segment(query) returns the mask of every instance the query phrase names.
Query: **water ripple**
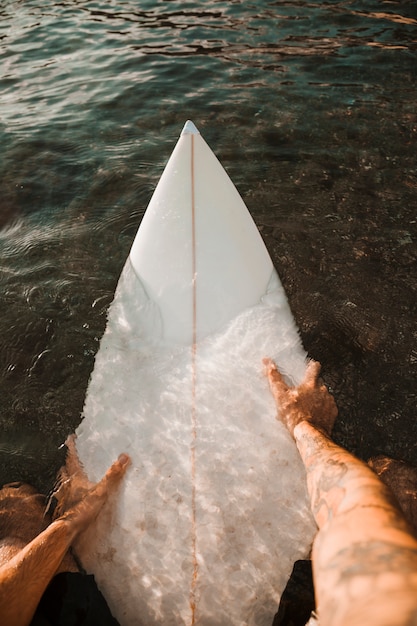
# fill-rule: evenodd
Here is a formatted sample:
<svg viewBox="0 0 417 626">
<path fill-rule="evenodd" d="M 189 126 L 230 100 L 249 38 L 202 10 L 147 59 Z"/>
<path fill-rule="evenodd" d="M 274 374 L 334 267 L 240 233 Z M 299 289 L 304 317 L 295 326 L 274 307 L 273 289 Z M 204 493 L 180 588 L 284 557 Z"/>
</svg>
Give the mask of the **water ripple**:
<svg viewBox="0 0 417 626">
<path fill-rule="evenodd" d="M 47 482 L 58 460 L 54 451 L 78 422 L 86 388 L 114 288 L 147 202 L 186 117 L 195 120 L 236 183 L 260 227 L 283 279 L 307 347 L 325 362 L 340 399 L 343 441 L 364 455 L 382 435 L 375 425 L 402 407 L 405 423 L 394 434 L 412 457 L 417 437 L 407 436 L 415 409 L 410 390 L 415 381 L 416 243 L 415 199 L 417 184 L 415 149 L 417 135 L 415 54 L 417 13 L 413 2 L 273 0 L 144 1 L 122 0 L 30 0 L 0 4 L 0 92 L 0 193 L 0 385 L 2 404 L 0 423 L 4 437 L 4 464 L 0 446 L 0 475 L 12 480 L 25 476 Z M 48 450 L 30 475 L 26 473 L 24 439 Z M 394 436 L 384 431 L 384 441 L 395 448 Z M 377 398 L 370 399 L 368 383 L 372 389 L 383 388 Z M 360 407 L 368 417 L 365 431 Z M 14 440 L 18 454 L 8 453 Z"/>
<path fill-rule="evenodd" d="M 316 58 L 319 62 L 331 55 L 339 72 L 345 67 L 350 47 L 362 48 L 365 62 L 367 48 L 412 51 L 416 48 L 415 17 L 394 13 L 351 8 L 343 2 L 322 5 L 297 1 L 257 3 L 247 6 L 243 3 L 214 2 L 212 6 L 202 9 L 176 2 L 139 9 L 132 2 L 99 4 L 87 2 L 76 5 L 49 4 L 48 8 L 33 2 L 18 5 L 17 14 L 3 10 L 3 32 L 0 49 L 3 66 L 1 119 L 10 129 L 23 130 L 28 124 L 73 123 L 76 110 L 77 120 L 97 124 L 89 113 L 96 104 L 118 106 L 121 97 L 130 100 L 129 90 L 138 103 L 141 91 L 154 101 L 157 89 L 177 103 L 184 97 L 182 86 L 195 83 L 195 72 L 202 67 L 199 57 L 204 57 L 204 72 L 208 71 L 207 58 L 229 65 L 238 78 L 238 84 L 254 84 L 253 75 L 245 76 L 248 70 L 264 70 L 263 81 L 275 80 L 267 72 L 286 72 L 289 80 L 301 85 L 299 65 L 304 57 Z M 172 74 L 164 71 L 164 57 L 189 60 L 189 67 L 180 66 Z M 237 94 L 230 94 L 227 84 L 223 84 L 223 99 L 233 102 Z M 311 77 L 309 83 L 324 83 Z M 211 72 L 220 71 L 213 63 Z M 21 95 L 16 100 L 16 87 Z M 336 61 L 343 57 L 343 66 Z"/>
</svg>

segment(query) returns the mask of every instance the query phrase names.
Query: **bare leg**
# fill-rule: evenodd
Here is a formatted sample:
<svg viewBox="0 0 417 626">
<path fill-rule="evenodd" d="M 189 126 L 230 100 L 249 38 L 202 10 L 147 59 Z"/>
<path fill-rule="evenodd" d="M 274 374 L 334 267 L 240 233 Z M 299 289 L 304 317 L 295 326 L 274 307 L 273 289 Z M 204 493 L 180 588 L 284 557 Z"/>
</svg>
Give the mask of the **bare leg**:
<svg viewBox="0 0 417 626">
<path fill-rule="evenodd" d="M 0 622 L 9 626 L 26 626 L 31 620 L 41 597 L 50 581 L 57 571 L 74 538 L 93 521 L 106 501 L 110 489 L 117 486 L 124 474 L 129 463 L 129 458 L 125 455 L 121 455 L 108 471 L 102 480 L 85 494 L 81 500 L 55 521 L 0 568 Z"/>
<path fill-rule="evenodd" d="M 305 381 L 298 388 L 288 387 L 272 361 L 267 360 L 265 364 L 272 391 L 276 400 L 280 419 L 287 425 L 294 438 L 307 472 L 307 482 L 313 511 L 319 530 L 313 545 L 313 574 L 321 626 L 409 626 L 417 624 L 417 542 L 388 489 L 368 466 L 332 442 L 329 436 L 337 412 L 333 400 L 325 387 L 318 382 L 319 364 L 309 364 Z"/>
</svg>

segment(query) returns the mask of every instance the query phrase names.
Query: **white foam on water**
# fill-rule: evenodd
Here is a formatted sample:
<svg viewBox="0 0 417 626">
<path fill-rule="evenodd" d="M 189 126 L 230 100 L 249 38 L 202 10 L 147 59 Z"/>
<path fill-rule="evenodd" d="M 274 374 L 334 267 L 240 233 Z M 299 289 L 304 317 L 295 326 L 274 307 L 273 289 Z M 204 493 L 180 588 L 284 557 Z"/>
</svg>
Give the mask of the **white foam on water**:
<svg viewBox="0 0 417 626">
<path fill-rule="evenodd" d="M 125 626 L 143 624 L 258 625 L 270 625 L 294 561 L 307 555 L 315 530 L 307 498 L 304 470 L 295 445 L 284 427 L 275 418 L 275 406 L 263 374 L 262 357 L 272 356 L 294 382 L 301 381 L 305 368 L 305 356 L 282 286 L 274 272 L 264 301 L 244 311 L 220 331 L 196 345 L 195 371 L 190 347 L 163 345 L 163 329 L 157 306 L 148 299 L 128 260 L 120 279 L 87 394 L 84 419 L 77 432 L 77 451 L 90 479 L 98 480 L 118 454 L 125 451 L 132 456 L 132 465 L 115 500 L 112 513 L 102 514 L 79 546 L 80 557 L 87 570 L 93 572 L 116 618 Z M 190 604 L 195 601 L 196 607 L 193 623 Z M 193 541 L 197 563 L 193 562 Z M 191 452 L 194 446 L 195 467 Z"/>
</svg>

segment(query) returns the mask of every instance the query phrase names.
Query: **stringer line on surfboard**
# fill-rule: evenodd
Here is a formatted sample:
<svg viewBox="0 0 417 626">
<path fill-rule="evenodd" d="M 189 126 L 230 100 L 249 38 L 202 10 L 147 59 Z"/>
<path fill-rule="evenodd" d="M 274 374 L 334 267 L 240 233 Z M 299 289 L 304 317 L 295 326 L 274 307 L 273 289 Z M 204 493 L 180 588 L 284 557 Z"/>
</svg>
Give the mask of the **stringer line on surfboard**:
<svg viewBox="0 0 417 626">
<path fill-rule="evenodd" d="M 192 337 L 192 351 L 191 355 L 192 363 L 192 429 L 191 454 L 192 492 L 191 495 L 192 519 L 192 560 L 193 566 L 190 593 L 191 625 L 194 626 L 196 619 L 196 590 L 198 574 L 196 520 L 196 452 L 197 430 L 196 389 L 197 376 L 196 365 L 197 337 L 197 293 L 196 295 L 197 283 L 196 249 L 195 180 L 194 157 L 194 134 L 191 134 L 191 203 L 192 239 L 192 319 L 193 328 Z"/>
</svg>

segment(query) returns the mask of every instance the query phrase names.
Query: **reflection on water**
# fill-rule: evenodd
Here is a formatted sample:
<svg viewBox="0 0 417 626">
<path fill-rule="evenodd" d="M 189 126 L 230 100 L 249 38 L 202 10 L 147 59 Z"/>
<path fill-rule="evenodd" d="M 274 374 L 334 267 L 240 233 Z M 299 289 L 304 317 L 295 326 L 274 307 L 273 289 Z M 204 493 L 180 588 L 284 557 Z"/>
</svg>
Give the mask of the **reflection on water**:
<svg viewBox="0 0 417 626">
<path fill-rule="evenodd" d="M 79 422 L 85 391 L 116 282 L 152 190 L 185 119 L 194 119 L 235 180 L 262 232 L 286 288 L 307 349 L 323 363 L 325 376 L 335 390 L 341 409 L 337 432 L 340 441 L 364 457 L 381 452 L 417 462 L 415 414 L 416 313 L 416 84 L 417 10 L 411 1 L 391 3 L 338 1 L 329 3 L 292 1 L 199 3 L 173 1 L 133 2 L 31 2 L 3 2 L 0 12 L 1 93 L 0 110 L 1 160 L 0 261 L 1 301 L 0 336 L 1 398 L 0 477 L 2 481 L 24 479 L 48 490 L 61 460 L 60 444 Z"/>
</svg>

